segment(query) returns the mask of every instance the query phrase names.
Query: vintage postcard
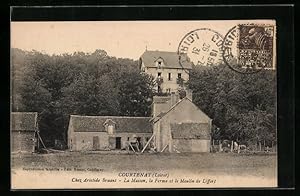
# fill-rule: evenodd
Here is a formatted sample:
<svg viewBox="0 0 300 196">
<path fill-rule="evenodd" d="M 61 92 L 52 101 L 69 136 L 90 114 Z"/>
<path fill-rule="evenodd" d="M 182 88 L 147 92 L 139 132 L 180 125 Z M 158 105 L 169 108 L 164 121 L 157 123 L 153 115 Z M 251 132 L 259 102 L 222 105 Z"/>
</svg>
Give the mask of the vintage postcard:
<svg viewBox="0 0 300 196">
<path fill-rule="evenodd" d="M 277 153 L 276 98 L 276 20 L 252 20 L 119 21 L 25 22 L 11 22 L 11 189 L 75 189 L 90 188 L 94 189 L 135 188 L 188 188 L 277 187 Z"/>
</svg>

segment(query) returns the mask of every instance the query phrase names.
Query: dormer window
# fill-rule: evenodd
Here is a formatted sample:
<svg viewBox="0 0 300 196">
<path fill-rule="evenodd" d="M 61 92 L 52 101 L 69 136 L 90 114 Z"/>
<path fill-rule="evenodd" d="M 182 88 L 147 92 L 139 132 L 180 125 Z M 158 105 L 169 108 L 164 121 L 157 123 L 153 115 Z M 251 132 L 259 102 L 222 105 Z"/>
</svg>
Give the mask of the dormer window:
<svg viewBox="0 0 300 196">
<path fill-rule="evenodd" d="M 162 65 L 162 62 L 160 61 L 157 62 L 158 66 L 158 69 L 160 69 Z"/>
<path fill-rule="evenodd" d="M 110 135 L 113 135 L 115 132 L 116 123 L 111 119 L 107 119 L 104 123 L 103 126 L 104 124 L 106 132 Z"/>
<path fill-rule="evenodd" d="M 108 125 L 107 130 L 108 134 L 110 135 L 114 134 L 114 125 Z"/>
<path fill-rule="evenodd" d="M 162 68 L 163 64 L 163 59 L 162 58 L 158 58 L 156 61 L 156 64 L 158 69 Z"/>
</svg>

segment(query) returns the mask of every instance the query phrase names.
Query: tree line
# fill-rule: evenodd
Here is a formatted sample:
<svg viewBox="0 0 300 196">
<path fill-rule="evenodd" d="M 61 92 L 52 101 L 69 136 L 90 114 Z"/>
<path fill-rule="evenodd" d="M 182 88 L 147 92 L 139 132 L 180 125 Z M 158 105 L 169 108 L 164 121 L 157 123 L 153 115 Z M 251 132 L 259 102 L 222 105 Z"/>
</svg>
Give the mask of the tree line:
<svg viewBox="0 0 300 196">
<path fill-rule="evenodd" d="M 76 52 L 72 54 L 52 55 L 52 56 L 35 51 L 25 51 L 18 49 L 12 49 L 12 111 L 31 111 L 39 113 L 39 127 L 42 138 L 45 140 L 46 146 L 53 146 L 56 139 L 66 142 L 69 117 L 69 115 L 96 115 L 119 116 L 150 116 L 152 99 L 154 91 L 155 80 L 150 76 L 145 74 L 141 74 L 138 67 L 138 62 L 130 59 L 123 59 L 108 56 L 104 50 L 97 50 L 91 53 Z"/>
<path fill-rule="evenodd" d="M 117 58 L 109 56 L 104 50 L 97 50 L 91 53 L 76 52 L 72 54 L 50 55 L 35 51 L 25 51 L 14 48 L 12 52 L 12 111 L 31 111 L 39 113 L 39 127 L 41 135 L 47 146 L 53 146 L 55 139 L 66 142 L 69 114 L 88 115 L 127 116 L 151 116 L 151 108 L 152 98 L 155 93 L 155 79 L 149 75 L 140 73 L 138 62 L 130 59 Z M 190 80 L 186 83 L 193 92 L 193 102 L 213 119 L 214 126 L 212 135 L 214 139 L 230 139 L 247 143 L 262 141 L 271 142 L 276 141 L 276 72 L 269 70 L 263 70 L 255 74 L 240 74 L 233 71 L 224 65 L 209 67 L 194 67 L 190 73 Z"/>
<path fill-rule="evenodd" d="M 188 82 L 189 88 L 193 90 L 193 102 L 207 114 L 213 121 L 214 126 L 213 131 L 213 139 L 220 140 L 224 139 L 233 140 L 248 145 L 255 145 L 259 143 L 264 143 L 269 147 L 276 143 L 276 71 L 272 70 L 262 70 L 253 74 L 242 74 L 234 71 L 225 65 L 221 65 L 206 68 L 204 67 L 195 67 L 190 74 L 190 79 Z"/>
</svg>

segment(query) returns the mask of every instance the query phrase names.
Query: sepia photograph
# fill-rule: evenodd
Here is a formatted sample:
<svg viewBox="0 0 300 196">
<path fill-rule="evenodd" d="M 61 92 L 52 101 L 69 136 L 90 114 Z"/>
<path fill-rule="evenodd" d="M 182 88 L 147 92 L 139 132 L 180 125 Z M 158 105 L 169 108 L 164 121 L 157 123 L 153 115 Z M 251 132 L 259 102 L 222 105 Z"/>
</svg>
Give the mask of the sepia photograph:
<svg viewBox="0 0 300 196">
<path fill-rule="evenodd" d="M 214 188 L 277 187 L 277 94 L 276 51 L 276 20 L 268 19 L 247 20 L 190 20 L 84 21 L 11 21 L 11 79 L 10 86 L 11 98 L 10 130 L 11 148 L 11 189 L 91 189 L 148 188 Z"/>
</svg>

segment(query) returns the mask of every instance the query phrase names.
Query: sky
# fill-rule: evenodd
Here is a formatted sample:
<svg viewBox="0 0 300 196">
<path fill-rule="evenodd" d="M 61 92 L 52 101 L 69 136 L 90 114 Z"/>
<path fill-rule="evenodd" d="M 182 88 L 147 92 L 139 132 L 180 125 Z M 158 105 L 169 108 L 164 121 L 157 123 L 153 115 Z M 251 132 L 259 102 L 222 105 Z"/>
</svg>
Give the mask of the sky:
<svg viewBox="0 0 300 196">
<path fill-rule="evenodd" d="M 225 36 L 229 29 L 236 25 L 239 21 L 90 21 L 92 22 L 85 21 L 83 22 L 11 22 L 11 47 L 30 51 L 34 49 L 41 52 L 49 54 L 53 54 L 72 53 L 78 51 L 89 53 L 93 52 L 97 49 L 102 49 L 106 51 L 108 55 L 123 58 L 138 59 L 145 50 L 150 50 L 171 51 L 176 52 L 181 39 L 187 34 L 195 29 L 204 28 L 210 28 Z"/>
</svg>

